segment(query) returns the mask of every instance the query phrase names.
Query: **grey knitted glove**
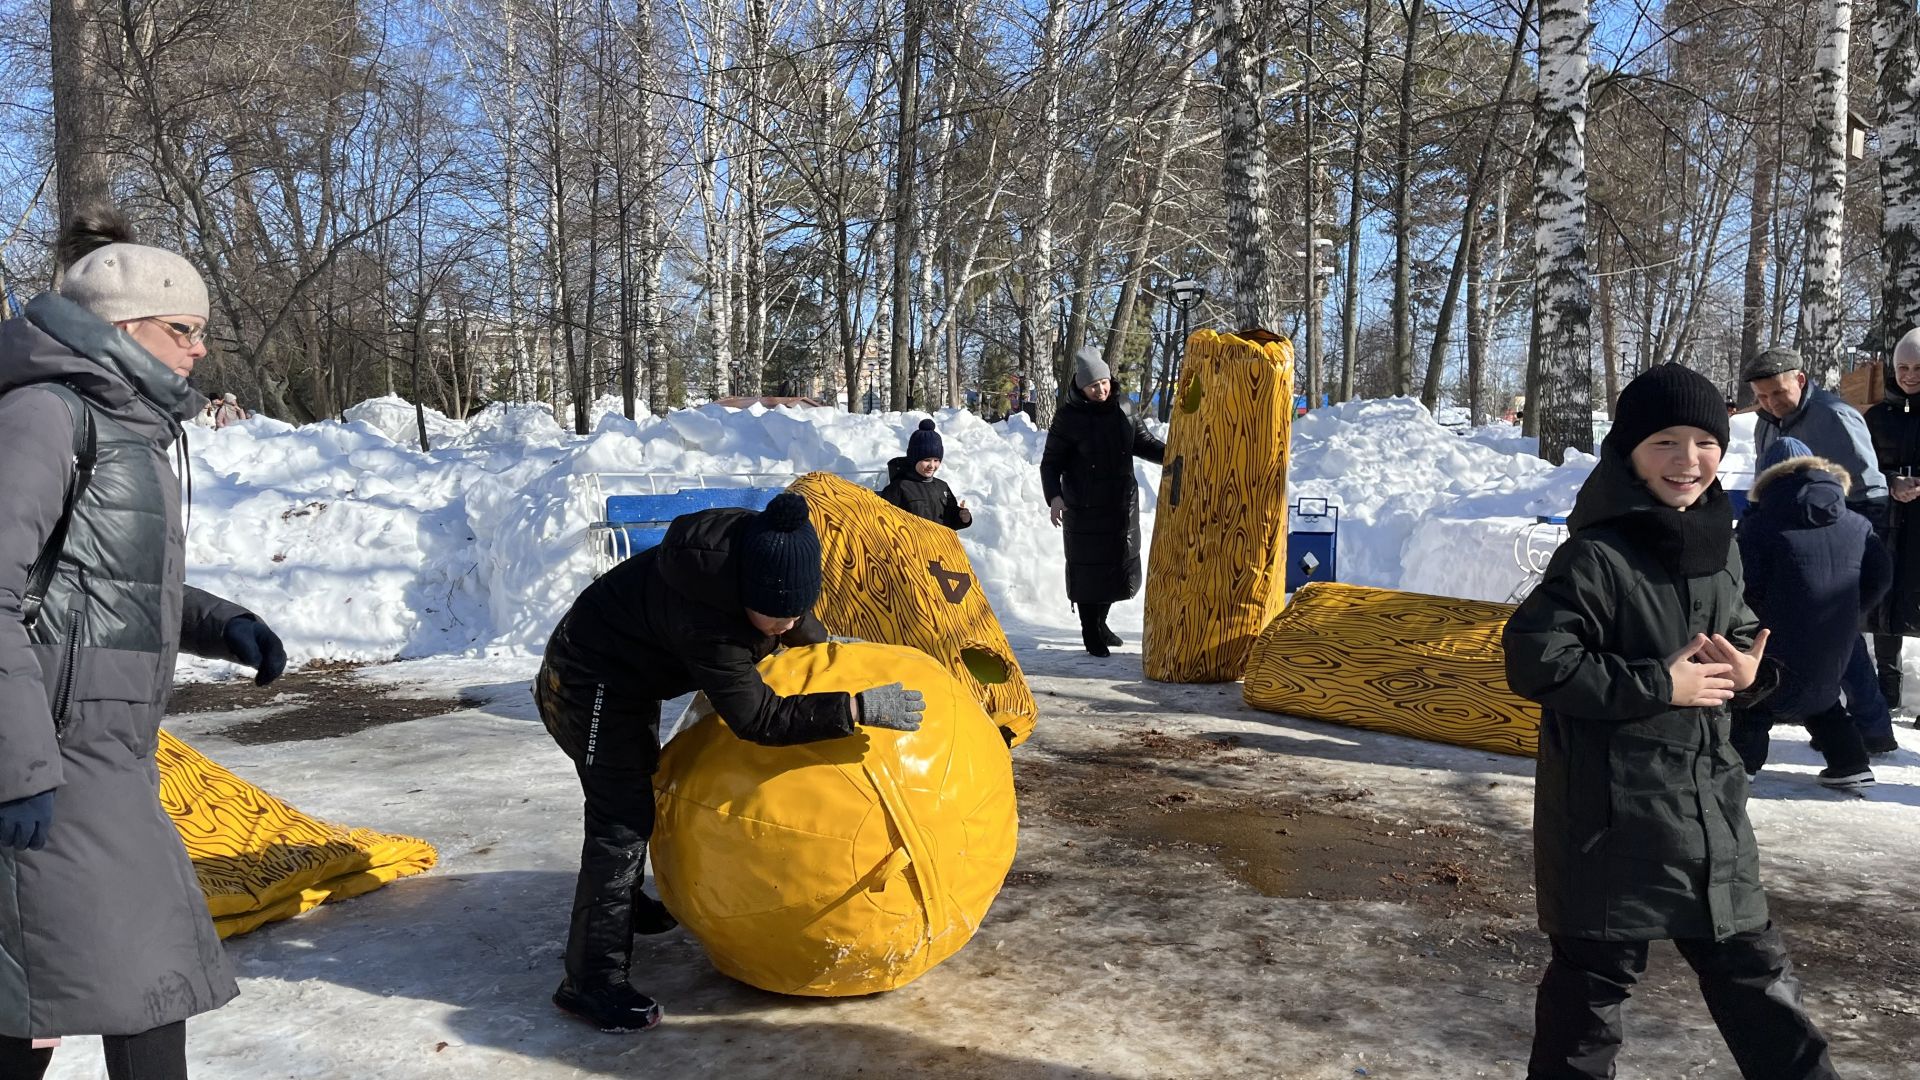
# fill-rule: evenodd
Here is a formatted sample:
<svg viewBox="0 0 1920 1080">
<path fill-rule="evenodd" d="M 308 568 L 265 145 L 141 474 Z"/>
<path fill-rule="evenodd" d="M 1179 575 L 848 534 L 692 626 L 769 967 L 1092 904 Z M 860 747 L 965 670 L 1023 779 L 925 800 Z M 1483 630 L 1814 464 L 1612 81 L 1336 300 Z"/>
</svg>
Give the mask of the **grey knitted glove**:
<svg viewBox="0 0 1920 1080">
<path fill-rule="evenodd" d="M 925 708 L 924 697 L 920 691 L 906 689 L 902 683 L 897 682 L 858 693 L 862 725 L 880 727 L 909 732 L 918 731 Z"/>
<path fill-rule="evenodd" d="M 863 640 L 856 637 L 846 636 L 830 635 L 827 640 L 831 643 L 846 644 L 859 643 L 863 643 Z"/>
</svg>

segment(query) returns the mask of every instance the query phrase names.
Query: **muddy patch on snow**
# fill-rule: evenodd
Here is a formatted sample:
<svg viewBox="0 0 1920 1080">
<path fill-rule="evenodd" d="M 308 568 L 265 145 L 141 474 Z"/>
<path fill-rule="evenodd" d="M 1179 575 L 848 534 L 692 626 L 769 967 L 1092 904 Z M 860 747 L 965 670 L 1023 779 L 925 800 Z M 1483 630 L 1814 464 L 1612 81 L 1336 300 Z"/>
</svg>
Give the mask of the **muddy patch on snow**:
<svg viewBox="0 0 1920 1080">
<path fill-rule="evenodd" d="M 1478 914 L 1510 919 L 1531 908 L 1528 865 L 1513 855 L 1511 843 L 1453 823 L 1383 821 L 1366 812 L 1372 792 L 1358 787 L 1301 795 L 1240 791 L 1223 772 L 1245 765 L 1235 738 L 1210 739 L 1148 731 L 1130 733 L 1113 749 L 1017 761 L 1022 808 L 1099 830 L 1110 842 L 1144 850 L 1177 850 L 1215 864 L 1230 876 L 1267 897 L 1337 901 L 1380 901 L 1416 904 L 1448 914 Z"/>
<path fill-rule="evenodd" d="M 173 716 L 241 710 L 273 710 L 266 715 L 219 728 L 220 737 L 245 746 L 336 738 L 381 726 L 451 713 L 485 703 L 465 698 L 400 696 L 395 687 L 366 682 L 353 676 L 358 664 L 326 663 L 287 672 L 268 687 L 259 687 L 246 678 L 223 682 L 187 683 L 175 687 L 167 712 Z"/>
</svg>

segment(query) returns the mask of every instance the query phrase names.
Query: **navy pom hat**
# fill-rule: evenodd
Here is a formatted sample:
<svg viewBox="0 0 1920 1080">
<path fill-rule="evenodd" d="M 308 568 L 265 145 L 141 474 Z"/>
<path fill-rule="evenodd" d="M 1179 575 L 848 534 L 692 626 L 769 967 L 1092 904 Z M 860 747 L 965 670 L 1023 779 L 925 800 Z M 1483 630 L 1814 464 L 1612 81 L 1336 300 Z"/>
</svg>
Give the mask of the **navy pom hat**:
<svg viewBox="0 0 1920 1080">
<path fill-rule="evenodd" d="M 782 491 L 748 525 L 738 551 L 741 598 L 747 608 L 774 619 L 794 618 L 806 614 L 816 602 L 821 586 L 821 546 L 810 519 L 810 507 L 802 495 Z"/>
<path fill-rule="evenodd" d="M 921 421 L 917 430 L 913 432 L 908 441 L 907 454 L 909 467 L 925 459 L 943 459 L 943 441 L 936 429 L 935 422 L 929 418 Z"/>
</svg>

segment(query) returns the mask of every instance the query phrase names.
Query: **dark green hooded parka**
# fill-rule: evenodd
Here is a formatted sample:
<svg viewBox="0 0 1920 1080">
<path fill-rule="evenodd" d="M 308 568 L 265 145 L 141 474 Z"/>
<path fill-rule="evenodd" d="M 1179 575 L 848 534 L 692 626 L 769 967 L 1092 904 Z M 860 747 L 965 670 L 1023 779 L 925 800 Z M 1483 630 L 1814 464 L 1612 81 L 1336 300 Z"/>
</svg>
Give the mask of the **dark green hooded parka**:
<svg viewBox="0 0 1920 1080">
<path fill-rule="evenodd" d="M 1535 865 L 1540 925 L 1549 934 L 1606 940 L 1719 939 L 1766 926 L 1769 916 L 1759 879 L 1756 844 L 1746 811 L 1748 784 L 1740 758 L 1728 743 L 1730 708 L 1674 707 L 1668 659 L 1697 633 L 1722 634 L 1746 650 L 1760 628 L 1746 603 L 1727 497 L 1717 482 L 1684 514 L 1660 505 L 1624 458 L 1608 448 L 1577 498 L 1568 540 L 1558 549 L 1542 580 L 1509 620 L 1504 633 L 1507 675 L 1514 691 L 1543 706 L 1535 801 Z M 1778 678 L 1776 665 L 1766 663 L 1754 685 L 1735 699 L 1741 706 L 1764 696 Z"/>
</svg>

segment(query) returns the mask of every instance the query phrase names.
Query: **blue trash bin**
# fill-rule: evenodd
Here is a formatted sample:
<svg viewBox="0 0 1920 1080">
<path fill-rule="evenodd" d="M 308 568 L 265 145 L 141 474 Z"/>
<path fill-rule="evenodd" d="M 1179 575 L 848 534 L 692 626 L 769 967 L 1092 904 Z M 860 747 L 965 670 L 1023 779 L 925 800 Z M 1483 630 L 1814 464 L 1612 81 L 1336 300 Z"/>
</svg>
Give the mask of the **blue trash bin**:
<svg viewBox="0 0 1920 1080">
<path fill-rule="evenodd" d="M 1291 504 L 1286 573 L 1286 589 L 1290 594 L 1311 581 L 1337 581 L 1337 536 L 1339 508 L 1324 498 L 1302 498 Z"/>
</svg>

